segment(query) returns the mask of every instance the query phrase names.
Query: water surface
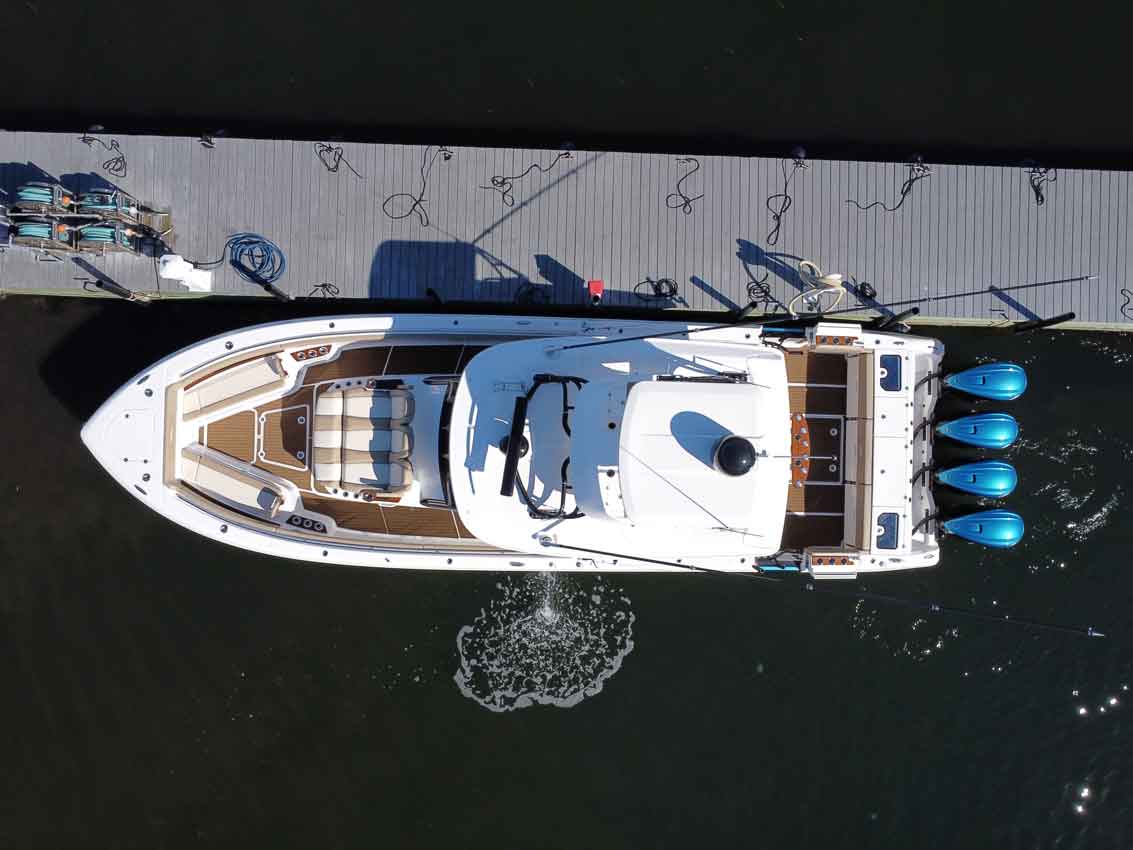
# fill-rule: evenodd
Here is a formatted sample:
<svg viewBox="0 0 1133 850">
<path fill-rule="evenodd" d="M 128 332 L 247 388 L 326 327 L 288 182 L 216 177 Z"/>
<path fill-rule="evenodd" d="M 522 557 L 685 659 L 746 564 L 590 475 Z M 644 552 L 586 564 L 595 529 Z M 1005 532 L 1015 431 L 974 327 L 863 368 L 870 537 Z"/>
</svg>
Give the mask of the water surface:
<svg viewBox="0 0 1133 850">
<path fill-rule="evenodd" d="M 490 665 L 517 661 L 499 642 L 469 643 L 497 619 L 532 617 L 536 636 L 547 593 L 514 577 L 351 569 L 273 560 L 202 539 L 147 511 L 98 468 L 77 439 L 82 420 L 120 383 L 167 351 L 224 329 L 280 316 L 274 305 L 156 305 L 7 299 L 0 307 L 6 461 L 0 468 L 0 675 L 9 684 L 0 708 L 5 753 L 3 833 L 20 846 L 211 847 L 514 847 L 1120 847 L 1129 845 L 1131 668 L 1130 473 L 1128 376 L 1133 338 L 1049 332 L 1021 338 L 941 329 L 954 364 L 989 356 L 1015 359 L 1029 369 L 1032 387 L 1012 408 L 1024 426 L 1020 444 L 1008 453 L 1022 480 L 1008 504 L 1026 516 L 1029 536 L 1015 551 L 991 552 L 949 540 L 941 569 L 871 581 L 876 591 L 1105 629 L 1110 639 L 1090 641 L 964 621 L 696 575 L 560 579 L 558 607 L 605 635 L 575 676 L 602 676 L 598 689 L 538 674 L 510 690 L 558 688 L 559 701 L 528 699 L 501 713 L 497 684 L 462 676 L 461 646 Z"/>
</svg>

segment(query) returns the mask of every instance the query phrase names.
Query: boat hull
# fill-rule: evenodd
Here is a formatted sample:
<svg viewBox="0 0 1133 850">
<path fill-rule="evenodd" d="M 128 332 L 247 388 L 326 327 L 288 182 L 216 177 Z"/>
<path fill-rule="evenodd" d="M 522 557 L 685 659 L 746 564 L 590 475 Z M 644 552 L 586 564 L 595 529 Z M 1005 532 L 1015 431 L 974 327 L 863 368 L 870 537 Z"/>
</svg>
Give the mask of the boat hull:
<svg viewBox="0 0 1133 850">
<path fill-rule="evenodd" d="M 82 439 L 96 458 L 129 494 L 180 526 L 215 541 L 272 556 L 324 564 L 461 571 L 647 571 L 692 574 L 687 562 L 667 564 L 659 558 L 635 560 L 633 550 L 616 552 L 506 551 L 467 537 L 452 504 L 448 505 L 456 532 L 447 540 L 403 529 L 402 538 L 320 535 L 319 523 L 302 524 L 306 500 L 297 503 L 293 485 L 297 475 L 311 472 L 277 465 L 281 485 L 279 518 L 248 516 L 224 500 L 211 499 L 184 476 L 186 444 L 200 444 L 211 452 L 225 451 L 224 441 L 214 435 L 230 420 L 208 413 L 209 399 L 200 400 L 204 414 L 190 416 L 182 409 L 188 389 L 211 376 L 274 352 L 292 371 L 303 355 L 302 368 L 321 361 L 323 348 L 346 350 L 350 345 L 419 347 L 423 351 L 463 345 L 473 350 L 520 340 L 574 337 L 600 341 L 621 336 L 687 333 L 686 323 L 526 317 L 409 315 L 405 316 L 340 316 L 272 323 L 212 337 L 160 360 L 124 384 L 83 427 Z M 267 430 L 280 405 L 267 398 L 248 399 L 248 427 L 256 438 L 246 457 L 228 458 L 225 462 L 258 476 L 281 446 L 268 446 Z M 859 570 L 882 571 L 932 566 L 938 561 L 936 541 L 912 554 L 897 552 L 875 560 L 860 558 Z M 749 573 L 760 568 L 755 556 L 695 555 L 695 565 L 707 570 Z M 932 341 L 900 337 L 901 351 L 910 352 L 910 341 L 922 345 L 925 375 L 938 367 L 944 350 Z M 932 510 L 931 494 L 927 486 L 913 498 L 912 511 Z M 818 562 L 831 578 L 849 577 L 836 561 Z M 837 423 L 820 420 L 827 441 L 842 439 Z M 718 332 L 746 342 L 753 336 L 740 326 Z M 295 415 L 295 421 L 316 419 L 312 403 Z M 931 440 L 924 437 L 919 450 L 931 455 Z M 422 445 L 435 444 L 436 435 L 418 436 Z M 835 518 L 820 511 L 815 522 L 835 522 Z M 815 398 L 829 397 L 830 388 L 824 386 Z M 453 369 L 430 366 L 429 375 Z M 412 510 L 426 511 L 424 500 Z M 905 510 L 897 499 L 895 511 Z M 499 392 L 515 392 L 509 385 Z"/>
</svg>

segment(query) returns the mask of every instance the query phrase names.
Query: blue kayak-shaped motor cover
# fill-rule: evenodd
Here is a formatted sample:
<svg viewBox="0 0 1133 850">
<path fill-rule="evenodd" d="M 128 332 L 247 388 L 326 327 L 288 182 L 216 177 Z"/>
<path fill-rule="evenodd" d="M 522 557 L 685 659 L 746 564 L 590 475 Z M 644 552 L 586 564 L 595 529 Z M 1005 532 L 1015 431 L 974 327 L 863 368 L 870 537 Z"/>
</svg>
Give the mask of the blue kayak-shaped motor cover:
<svg viewBox="0 0 1133 850">
<path fill-rule="evenodd" d="M 936 430 L 938 434 L 976 447 L 990 449 L 1004 449 L 1011 445 L 1018 436 L 1019 428 L 1017 421 L 1010 414 L 998 412 L 990 412 L 970 415 L 959 419 L 946 421 L 937 425 Z"/>
<path fill-rule="evenodd" d="M 1011 401 L 1020 397 L 1027 387 L 1027 377 L 1023 368 L 1017 364 L 994 362 L 977 366 L 945 377 L 944 382 L 946 386 L 977 397 L 1000 401 Z"/>
<path fill-rule="evenodd" d="M 1023 519 L 1013 512 L 997 509 L 961 516 L 944 522 L 943 527 L 947 532 L 976 543 L 995 548 L 1008 548 L 1017 544 L 1023 536 L 1025 529 Z"/>
<path fill-rule="evenodd" d="M 935 477 L 939 482 L 955 489 L 981 497 L 997 499 L 1007 497 L 1017 486 L 1017 475 L 1015 469 L 1008 463 L 997 460 L 984 460 L 938 471 Z"/>
</svg>

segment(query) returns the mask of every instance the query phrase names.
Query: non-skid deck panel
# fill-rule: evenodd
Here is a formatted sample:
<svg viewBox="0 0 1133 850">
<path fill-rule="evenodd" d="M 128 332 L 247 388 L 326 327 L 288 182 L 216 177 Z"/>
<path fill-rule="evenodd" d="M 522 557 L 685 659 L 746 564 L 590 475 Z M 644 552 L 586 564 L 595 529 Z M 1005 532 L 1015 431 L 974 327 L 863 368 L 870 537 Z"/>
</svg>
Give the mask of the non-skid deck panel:
<svg viewBox="0 0 1133 850">
<path fill-rule="evenodd" d="M 453 512 L 443 508 L 423 508 L 408 506 L 400 506 L 390 507 L 382 506 L 381 509 L 390 534 L 401 535 L 408 535 L 460 539 Z"/>
<path fill-rule="evenodd" d="M 452 374 L 460 371 L 469 359 L 483 348 L 459 345 L 445 346 L 375 346 L 344 350 L 334 361 L 309 366 L 303 377 L 303 384 L 314 384 L 324 381 L 369 375 Z M 473 353 L 467 354 L 468 348 Z"/>
<path fill-rule="evenodd" d="M 211 423 L 204 430 L 204 445 L 210 448 L 242 461 L 252 463 L 254 455 L 255 414 L 251 411 L 241 411 L 225 418 Z"/>
<path fill-rule="evenodd" d="M 605 304 L 642 307 L 640 282 L 671 277 L 679 289 L 670 306 L 729 311 L 756 299 L 767 310 L 779 309 L 804 287 L 795 270 L 801 257 L 871 285 L 882 304 L 920 303 L 922 319 L 999 322 L 1076 312 L 1084 322 L 1130 326 L 1133 312 L 1125 295 L 1133 243 L 1130 172 L 1062 169 L 1044 188 L 1045 203 L 1038 205 L 1025 168 L 936 164 L 892 213 L 872 201 L 895 207 L 910 167 L 901 163 L 812 160 L 804 171 L 776 158 L 700 156 L 694 165 L 672 154 L 573 151 L 569 159 L 547 150 L 456 148 L 445 158 L 436 147 L 343 143 L 348 168 L 328 172 L 311 141 L 220 139 L 209 149 L 193 137 L 99 136 L 117 142 L 126 163 L 126 176 L 113 178 L 102 166 L 108 159 L 101 145 L 85 145 L 77 134 L 0 132 L 0 203 L 8 203 L 21 182 L 61 179 L 75 189 L 113 183 L 145 201 L 170 208 L 174 225 L 169 247 L 193 261 L 216 258 L 230 234 L 250 230 L 271 239 L 285 251 L 289 267 L 277 286 L 295 297 L 322 296 L 332 283 L 344 297 L 415 299 L 469 300 L 482 302 L 545 301 L 561 306 L 585 306 L 587 279 L 605 280 Z M 100 275 L 142 293 L 157 289 L 152 260 L 120 254 L 44 263 L 26 249 L 7 249 L 0 257 L 0 291 L 91 291 Z M 214 293 L 265 296 L 223 264 L 213 274 Z M 493 176 L 519 175 L 507 196 L 489 187 Z M 768 206 L 779 212 L 786 175 L 791 203 L 776 225 Z M 161 294 L 185 293 L 183 286 L 163 280 Z M 852 293 L 844 306 L 863 306 Z"/>
<path fill-rule="evenodd" d="M 783 549 L 799 550 L 812 546 L 839 546 L 843 541 L 844 521 L 843 516 L 805 516 L 793 514 L 786 514 L 781 545 Z"/>
<path fill-rule="evenodd" d="M 806 481 L 818 483 L 806 486 L 828 486 L 834 483 L 839 484 L 843 483 L 842 466 L 843 420 L 834 419 L 807 417 L 807 436 L 809 440 L 809 472 Z"/>
<path fill-rule="evenodd" d="M 313 493 L 312 475 L 306 465 L 310 452 L 309 428 L 313 389 L 305 387 L 285 397 L 260 406 L 253 411 L 242 411 L 208 425 L 205 434 L 207 446 L 244 461 L 252 462 L 261 469 L 292 482 L 306 492 L 301 493 L 304 509 L 330 516 L 343 528 L 359 531 L 450 539 L 476 540 L 452 510 L 376 503 L 333 498 Z M 262 417 L 260 456 L 253 457 L 257 420 Z M 461 358 L 461 346 L 447 347 L 449 360 L 454 368 Z M 427 365 L 436 365 L 436 359 L 423 361 Z"/>
<path fill-rule="evenodd" d="M 261 428 L 260 461 L 274 468 L 279 465 L 307 470 L 309 454 L 311 411 L 309 403 L 300 403 L 288 409 L 264 412 L 261 416 L 262 422 Z"/>
<path fill-rule="evenodd" d="M 464 346 L 396 346 L 392 349 L 384 374 L 393 375 L 416 374 L 451 374 L 456 373 Z"/>
<path fill-rule="evenodd" d="M 846 390 L 842 388 L 820 387 L 793 385 L 788 387 L 788 396 L 791 413 L 804 412 L 812 414 L 835 415 L 845 415 L 847 401 Z"/>
<path fill-rule="evenodd" d="M 306 492 L 301 495 L 303 508 L 307 511 L 318 513 L 333 518 L 340 527 L 351 530 L 373 533 L 388 533 L 388 528 L 385 522 L 381 508 L 378 504 L 358 501 L 350 501 L 315 495 Z"/>
<path fill-rule="evenodd" d="M 798 384 L 846 385 L 847 369 L 846 357 L 840 354 L 826 353 L 797 352 L 786 354 L 784 358 L 788 382 Z"/>
<path fill-rule="evenodd" d="M 840 486 L 805 486 L 791 486 L 788 493 L 787 512 L 792 513 L 844 513 L 845 488 Z"/>
<path fill-rule="evenodd" d="M 383 374 L 390 355 L 390 346 L 383 345 L 344 350 L 336 359 L 326 363 L 312 365 L 308 367 L 302 378 L 304 384 L 315 384 L 320 382 L 352 377 Z"/>
<path fill-rule="evenodd" d="M 313 489 L 312 477 L 307 461 L 311 457 L 310 436 L 311 411 L 313 407 L 313 389 L 302 388 L 287 396 L 267 403 L 255 408 L 257 419 L 262 417 L 260 450 L 262 454 L 256 458 L 255 464 L 266 471 L 290 481 L 302 489 Z M 305 424 L 298 421 L 300 416 L 306 419 Z"/>
<path fill-rule="evenodd" d="M 339 499 L 302 493 L 303 509 L 331 517 L 342 528 L 356 531 L 404 536 L 417 536 L 447 539 L 474 539 L 460 523 L 453 511 L 441 508 L 423 508 L 411 506 L 386 505 Z"/>
</svg>

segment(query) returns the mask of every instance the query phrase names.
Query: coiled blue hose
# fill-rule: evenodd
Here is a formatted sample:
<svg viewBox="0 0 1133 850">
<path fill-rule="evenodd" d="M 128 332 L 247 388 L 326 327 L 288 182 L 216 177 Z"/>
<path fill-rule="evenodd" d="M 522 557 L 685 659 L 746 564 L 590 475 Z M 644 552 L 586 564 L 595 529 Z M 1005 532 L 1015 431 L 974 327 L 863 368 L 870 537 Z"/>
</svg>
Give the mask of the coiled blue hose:
<svg viewBox="0 0 1133 850">
<path fill-rule="evenodd" d="M 111 225 L 96 225 L 83 227 L 80 232 L 80 243 L 111 244 L 117 244 L 127 248 L 131 247 L 128 236 L 117 228 Z"/>
<path fill-rule="evenodd" d="M 114 201 L 113 196 L 96 194 L 94 195 L 85 195 L 80 197 L 78 203 L 79 209 L 86 210 L 117 210 L 118 206 Z"/>
<path fill-rule="evenodd" d="M 48 223 L 32 222 L 23 222 L 16 225 L 16 233 L 17 237 L 30 238 L 51 239 L 52 235 L 52 225 Z"/>
<path fill-rule="evenodd" d="M 26 185 L 18 188 L 17 193 L 17 200 L 22 202 L 42 204 L 52 204 L 54 201 L 54 194 L 52 188 L 42 186 Z"/>
<path fill-rule="evenodd" d="M 282 276 L 286 269 L 286 259 L 281 249 L 269 240 L 257 234 L 244 232 L 232 235 L 225 243 L 225 248 L 230 264 L 239 276 L 245 280 L 262 286 L 272 284 Z"/>
</svg>

